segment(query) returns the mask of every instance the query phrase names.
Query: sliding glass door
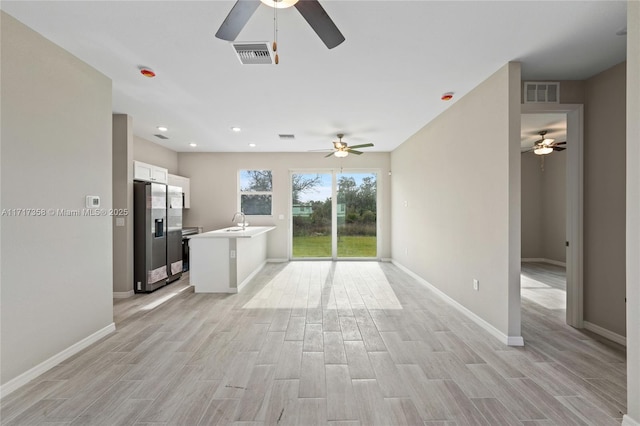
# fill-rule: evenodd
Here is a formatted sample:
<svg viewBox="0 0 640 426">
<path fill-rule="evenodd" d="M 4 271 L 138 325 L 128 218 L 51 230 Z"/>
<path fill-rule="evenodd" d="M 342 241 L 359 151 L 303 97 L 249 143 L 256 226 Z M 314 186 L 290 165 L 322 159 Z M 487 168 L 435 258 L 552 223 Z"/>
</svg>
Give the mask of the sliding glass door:
<svg viewBox="0 0 640 426">
<path fill-rule="evenodd" d="M 352 258 L 377 257 L 377 173 L 338 173 L 337 178 L 337 257 L 341 258 L 345 257 Z"/>
<path fill-rule="evenodd" d="M 292 173 L 291 177 L 292 193 L 292 258 L 332 258 L 332 173 Z"/>
<path fill-rule="evenodd" d="M 307 258 L 377 258 L 377 172 L 315 172 L 295 172 L 291 174 L 292 201 L 291 206 L 292 230 L 291 257 L 295 259 Z"/>
</svg>

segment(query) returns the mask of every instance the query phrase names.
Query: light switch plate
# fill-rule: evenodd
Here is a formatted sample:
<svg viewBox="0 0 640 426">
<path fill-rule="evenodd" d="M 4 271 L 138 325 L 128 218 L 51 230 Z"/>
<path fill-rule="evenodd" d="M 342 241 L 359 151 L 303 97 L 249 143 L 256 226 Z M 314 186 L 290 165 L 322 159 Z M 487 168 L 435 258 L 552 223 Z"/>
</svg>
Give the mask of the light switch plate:
<svg viewBox="0 0 640 426">
<path fill-rule="evenodd" d="M 97 196 L 88 195 L 87 197 L 86 195 L 86 208 L 92 209 L 99 208 L 100 206 L 100 198 L 101 197 Z"/>
</svg>

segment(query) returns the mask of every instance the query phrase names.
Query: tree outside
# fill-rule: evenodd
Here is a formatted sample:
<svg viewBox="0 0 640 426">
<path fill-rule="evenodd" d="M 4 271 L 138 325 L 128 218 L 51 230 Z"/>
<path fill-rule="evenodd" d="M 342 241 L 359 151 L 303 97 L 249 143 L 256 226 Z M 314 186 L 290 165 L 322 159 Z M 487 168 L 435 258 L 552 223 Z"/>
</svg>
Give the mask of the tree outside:
<svg viewBox="0 0 640 426">
<path fill-rule="evenodd" d="M 376 257 L 377 185 L 375 173 L 344 173 L 338 175 L 337 182 L 338 257 Z M 292 175 L 293 223 L 293 257 L 331 257 L 331 236 L 332 200 L 330 196 L 322 198 L 314 195 L 323 181 L 321 175 L 296 174 Z"/>
</svg>

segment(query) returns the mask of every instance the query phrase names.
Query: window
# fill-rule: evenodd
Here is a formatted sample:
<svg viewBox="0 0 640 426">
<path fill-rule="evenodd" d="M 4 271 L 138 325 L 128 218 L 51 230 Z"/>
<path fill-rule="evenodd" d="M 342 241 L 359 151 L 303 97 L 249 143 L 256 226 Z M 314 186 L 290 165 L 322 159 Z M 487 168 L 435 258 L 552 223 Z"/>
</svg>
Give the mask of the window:
<svg viewBox="0 0 640 426">
<path fill-rule="evenodd" d="M 246 215 L 264 215 L 268 216 L 272 214 L 272 170 L 240 170 L 240 209 Z"/>
</svg>

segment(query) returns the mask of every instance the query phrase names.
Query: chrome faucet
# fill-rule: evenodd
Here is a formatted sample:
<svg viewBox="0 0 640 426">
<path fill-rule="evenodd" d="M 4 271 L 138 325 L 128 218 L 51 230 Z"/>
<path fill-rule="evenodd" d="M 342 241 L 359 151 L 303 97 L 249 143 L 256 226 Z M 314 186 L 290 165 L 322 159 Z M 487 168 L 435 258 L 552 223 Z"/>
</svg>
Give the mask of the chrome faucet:
<svg viewBox="0 0 640 426">
<path fill-rule="evenodd" d="M 242 230 L 245 230 L 245 214 L 241 211 L 235 213 L 232 219 L 232 222 L 236 223 L 235 222 L 237 216 L 240 215 L 242 220 Z"/>
</svg>

